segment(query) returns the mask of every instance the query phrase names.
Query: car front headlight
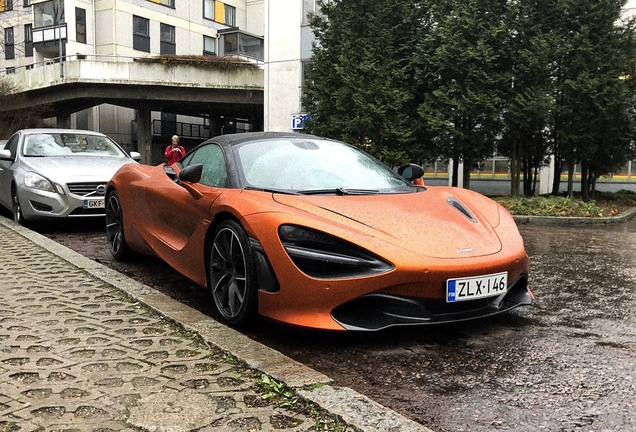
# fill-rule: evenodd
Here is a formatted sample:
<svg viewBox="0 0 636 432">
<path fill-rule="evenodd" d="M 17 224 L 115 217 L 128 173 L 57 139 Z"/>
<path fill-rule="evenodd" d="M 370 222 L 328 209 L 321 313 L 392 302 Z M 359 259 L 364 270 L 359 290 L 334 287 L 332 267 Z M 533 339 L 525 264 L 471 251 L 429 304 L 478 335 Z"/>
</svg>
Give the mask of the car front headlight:
<svg viewBox="0 0 636 432">
<path fill-rule="evenodd" d="M 24 181 L 25 185 L 30 188 L 42 190 L 55 193 L 56 192 L 51 182 L 42 176 L 32 172 L 30 172 L 25 175 Z"/>
<path fill-rule="evenodd" d="M 390 263 L 356 245 L 330 235 L 308 228 L 291 225 L 281 225 L 278 231 L 280 239 L 286 252 L 297 267 L 303 272 L 312 277 L 324 279 L 338 279 L 369 276 L 390 271 L 394 267 Z"/>
</svg>

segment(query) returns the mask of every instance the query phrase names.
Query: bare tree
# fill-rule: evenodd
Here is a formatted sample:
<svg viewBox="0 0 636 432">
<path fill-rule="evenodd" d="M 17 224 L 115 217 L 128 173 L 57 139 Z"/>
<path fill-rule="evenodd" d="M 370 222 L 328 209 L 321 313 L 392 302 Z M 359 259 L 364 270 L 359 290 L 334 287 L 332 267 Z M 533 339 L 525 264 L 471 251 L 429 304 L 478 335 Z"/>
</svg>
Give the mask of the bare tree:
<svg viewBox="0 0 636 432">
<path fill-rule="evenodd" d="M 6 139 L 15 131 L 23 128 L 40 127 L 43 125 L 43 119 L 46 109 L 41 107 L 35 107 L 23 108 L 15 110 L 7 110 L 6 107 L 9 107 L 16 104 L 16 101 L 22 102 L 25 98 L 24 94 L 21 94 L 15 86 L 5 81 L 0 79 L 0 106 L 6 109 L 0 111 L 0 139 Z"/>
</svg>

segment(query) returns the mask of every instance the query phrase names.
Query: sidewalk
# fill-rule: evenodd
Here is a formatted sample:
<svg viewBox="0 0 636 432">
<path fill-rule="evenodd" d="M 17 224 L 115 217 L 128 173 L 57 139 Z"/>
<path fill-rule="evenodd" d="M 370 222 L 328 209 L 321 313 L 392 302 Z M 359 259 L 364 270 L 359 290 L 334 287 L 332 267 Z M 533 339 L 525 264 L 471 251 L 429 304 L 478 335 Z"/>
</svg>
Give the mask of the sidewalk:
<svg viewBox="0 0 636 432">
<path fill-rule="evenodd" d="M 19 226 L 0 215 L 0 431 L 198 431 L 286 431 L 333 430 L 315 426 L 316 420 L 308 415 L 277 407 L 259 397 L 254 387 L 262 372 L 286 384 L 304 399 L 317 405 L 336 418 L 345 431 L 432 432 L 425 427 L 407 419 L 350 389 L 334 387 L 329 378 L 277 352 L 150 288 L 84 257 L 36 233 Z"/>
</svg>

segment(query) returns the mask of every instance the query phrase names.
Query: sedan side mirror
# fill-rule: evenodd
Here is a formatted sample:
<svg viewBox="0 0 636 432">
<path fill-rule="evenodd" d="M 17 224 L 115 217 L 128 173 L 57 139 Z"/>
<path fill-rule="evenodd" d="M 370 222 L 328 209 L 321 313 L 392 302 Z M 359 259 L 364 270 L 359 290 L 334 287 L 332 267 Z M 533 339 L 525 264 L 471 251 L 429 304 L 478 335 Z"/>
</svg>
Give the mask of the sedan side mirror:
<svg viewBox="0 0 636 432">
<path fill-rule="evenodd" d="M 141 161 L 141 154 L 137 152 L 132 151 L 131 153 L 130 151 L 130 157 L 134 160 L 138 162 Z"/>
<path fill-rule="evenodd" d="M 1 151 L 0 149 L 0 159 L 3 159 L 12 160 L 13 158 L 11 154 L 11 151 L 6 149 L 2 149 Z"/>
</svg>

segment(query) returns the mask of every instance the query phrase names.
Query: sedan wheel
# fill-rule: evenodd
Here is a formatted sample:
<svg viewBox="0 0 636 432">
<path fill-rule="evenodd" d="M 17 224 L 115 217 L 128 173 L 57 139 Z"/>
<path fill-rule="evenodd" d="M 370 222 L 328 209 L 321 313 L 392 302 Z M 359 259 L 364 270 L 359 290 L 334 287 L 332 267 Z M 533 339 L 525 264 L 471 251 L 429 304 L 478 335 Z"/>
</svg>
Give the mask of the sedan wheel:
<svg viewBox="0 0 636 432">
<path fill-rule="evenodd" d="M 25 220 L 23 215 L 21 206 L 18 195 L 17 196 L 17 191 L 14 186 L 12 193 L 12 204 L 13 218 L 15 222 L 21 225 L 25 226 Z"/>
<path fill-rule="evenodd" d="M 228 220 L 221 223 L 215 232 L 210 250 L 210 263 L 209 267 L 210 289 L 215 305 L 223 320 L 232 325 L 241 325 L 249 322 L 256 316 L 257 306 L 257 295 L 256 284 L 251 248 L 246 234 L 241 226 L 233 220 Z"/>
<path fill-rule="evenodd" d="M 123 213 L 120 200 L 117 191 L 112 191 L 106 199 L 106 228 L 107 242 L 112 256 L 119 261 L 124 261 L 130 256 L 131 252 L 125 241 L 123 222 Z"/>
</svg>

